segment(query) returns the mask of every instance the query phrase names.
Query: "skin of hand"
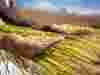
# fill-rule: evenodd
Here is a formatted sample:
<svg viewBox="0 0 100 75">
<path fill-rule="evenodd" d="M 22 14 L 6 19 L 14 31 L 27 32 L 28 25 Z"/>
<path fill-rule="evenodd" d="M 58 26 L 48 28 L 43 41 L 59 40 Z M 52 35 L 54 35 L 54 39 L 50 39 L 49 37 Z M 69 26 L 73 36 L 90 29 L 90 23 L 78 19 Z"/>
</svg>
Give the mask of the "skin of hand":
<svg viewBox="0 0 100 75">
<path fill-rule="evenodd" d="M 5 34 L 1 35 L 0 42 L 0 47 L 1 49 L 14 50 L 16 54 L 17 54 L 24 57 L 29 58 L 29 59 L 35 57 L 33 56 L 37 56 L 37 55 L 42 53 L 42 51 L 43 53 L 45 49 L 50 48 L 56 44 L 57 43 L 64 39 L 62 36 L 58 35 L 57 38 L 51 38 L 44 41 L 42 41 L 34 39 L 25 38 L 19 35 L 14 34 L 10 34 L 6 33 L 8 34 L 3 35 Z"/>
</svg>

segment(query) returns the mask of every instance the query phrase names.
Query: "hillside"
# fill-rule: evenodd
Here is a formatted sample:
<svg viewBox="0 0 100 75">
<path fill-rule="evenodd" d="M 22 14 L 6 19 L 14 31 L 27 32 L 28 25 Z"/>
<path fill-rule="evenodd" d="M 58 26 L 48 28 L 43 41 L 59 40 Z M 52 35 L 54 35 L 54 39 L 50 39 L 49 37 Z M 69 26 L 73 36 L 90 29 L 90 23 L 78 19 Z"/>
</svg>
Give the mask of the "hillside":
<svg viewBox="0 0 100 75">
<path fill-rule="evenodd" d="M 84 16 L 70 15 L 69 14 L 66 16 L 59 15 L 51 14 L 46 11 L 33 11 L 33 12 L 30 10 L 26 10 L 18 9 L 17 13 L 15 14 L 19 15 L 23 16 L 21 15 L 25 16 L 24 15 L 28 16 L 32 16 L 32 20 L 35 21 L 40 24 L 81 24 L 84 25 L 82 24 L 87 25 L 96 24 L 97 20 L 99 20 L 100 16 Z"/>
</svg>

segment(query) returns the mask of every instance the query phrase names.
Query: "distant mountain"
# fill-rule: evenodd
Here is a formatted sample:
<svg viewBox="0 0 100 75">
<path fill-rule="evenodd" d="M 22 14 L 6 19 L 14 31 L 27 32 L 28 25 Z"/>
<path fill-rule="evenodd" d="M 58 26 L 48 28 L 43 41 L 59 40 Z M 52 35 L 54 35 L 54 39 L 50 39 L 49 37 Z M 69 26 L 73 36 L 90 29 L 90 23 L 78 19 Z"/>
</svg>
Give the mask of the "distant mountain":
<svg viewBox="0 0 100 75">
<path fill-rule="evenodd" d="M 39 24 L 64 24 L 68 23 L 75 24 L 80 24 L 85 25 L 96 24 L 97 20 L 100 22 L 99 19 L 100 21 L 100 16 L 99 15 L 97 16 L 93 15 L 89 16 L 85 15 L 79 15 L 81 16 L 77 15 L 71 15 L 69 14 L 65 16 L 66 15 L 63 15 L 51 14 L 46 11 L 33 11 L 29 9 L 17 9 L 17 11 L 16 15 L 19 16 L 31 16 L 33 21 L 35 21 Z"/>
</svg>

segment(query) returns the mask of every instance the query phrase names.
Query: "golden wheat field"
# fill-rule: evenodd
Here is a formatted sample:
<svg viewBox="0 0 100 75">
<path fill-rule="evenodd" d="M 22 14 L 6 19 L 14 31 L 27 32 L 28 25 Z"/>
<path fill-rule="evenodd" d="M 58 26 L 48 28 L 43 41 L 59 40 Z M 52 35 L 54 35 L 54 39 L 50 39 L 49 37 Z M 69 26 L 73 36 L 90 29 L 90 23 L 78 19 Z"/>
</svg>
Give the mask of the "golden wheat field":
<svg viewBox="0 0 100 75">
<path fill-rule="evenodd" d="M 44 52 L 37 56 L 33 57 L 32 62 L 34 67 L 35 64 L 35 69 L 32 69 L 29 71 L 26 69 L 25 68 L 27 68 L 27 66 L 25 67 L 24 66 L 25 64 L 21 67 L 21 66 L 19 67 L 20 73 L 16 73 L 15 75 L 95 75 L 100 74 L 100 70 L 99 65 L 100 64 L 96 63 L 100 61 L 99 55 L 100 57 L 100 45 L 99 47 L 100 41 L 100 29 L 97 29 L 89 27 L 85 27 L 77 25 L 64 24 L 64 30 L 65 34 L 63 35 L 64 37 L 64 39 L 60 41 L 50 48 L 45 49 Z M 31 37 L 39 37 L 39 39 L 37 40 L 46 39 L 49 37 L 56 37 L 57 33 L 49 32 L 39 31 L 35 31 L 30 28 L 21 27 L 17 27 L 13 25 L 0 25 L 0 34 L 10 33 L 14 33 L 14 34 L 22 36 L 24 38 L 26 37 L 31 39 Z M 11 53 L 9 49 L 8 50 L 1 49 L 2 52 L 4 50 L 6 53 L 6 51 L 8 52 L 4 55 L 1 54 L 0 57 L 0 63 L 4 61 L 3 59 L 10 61 L 12 57 L 14 62 L 17 59 L 13 58 L 15 55 L 14 56 L 12 51 Z M 11 56 L 7 56 L 11 58 L 8 59 L 6 56 L 5 58 L 5 55 L 13 55 Z M 85 32 L 89 34 L 84 34 Z M 24 70 L 22 70 L 23 66 L 24 68 Z M 13 63 L 16 64 L 17 62 Z M 1 38 L 2 36 L 2 35 L 0 36 Z M 2 53 L 1 51 L 0 53 Z M 67 33 L 69 34 L 66 34 Z M 21 72 L 22 71 L 22 74 Z"/>
</svg>

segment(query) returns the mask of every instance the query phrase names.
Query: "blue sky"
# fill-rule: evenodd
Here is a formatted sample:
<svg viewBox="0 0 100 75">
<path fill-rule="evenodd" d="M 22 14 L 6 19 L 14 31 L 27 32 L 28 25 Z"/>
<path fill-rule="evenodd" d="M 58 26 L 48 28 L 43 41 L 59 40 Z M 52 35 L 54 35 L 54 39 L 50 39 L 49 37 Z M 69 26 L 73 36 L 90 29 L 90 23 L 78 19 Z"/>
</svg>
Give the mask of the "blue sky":
<svg viewBox="0 0 100 75">
<path fill-rule="evenodd" d="M 96 9 L 94 8 L 99 9 L 100 7 L 100 0 L 81 0 L 81 4 L 79 4 L 83 7 L 88 8 L 93 8 Z"/>
<path fill-rule="evenodd" d="M 82 14 L 91 14 L 89 13 L 94 14 L 96 14 L 94 13 L 99 14 L 100 12 L 100 0 L 16 0 L 17 4 L 17 6 L 23 6 L 23 5 L 27 7 L 30 7 L 42 9 L 46 9 L 50 10 L 59 11 L 59 9 L 65 7 L 63 8 L 67 8 L 65 9 L 69 12 L 78 12 L 76 13 L 80 12 Z"/>
</svg>

